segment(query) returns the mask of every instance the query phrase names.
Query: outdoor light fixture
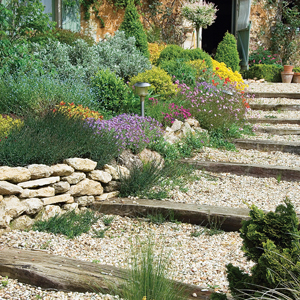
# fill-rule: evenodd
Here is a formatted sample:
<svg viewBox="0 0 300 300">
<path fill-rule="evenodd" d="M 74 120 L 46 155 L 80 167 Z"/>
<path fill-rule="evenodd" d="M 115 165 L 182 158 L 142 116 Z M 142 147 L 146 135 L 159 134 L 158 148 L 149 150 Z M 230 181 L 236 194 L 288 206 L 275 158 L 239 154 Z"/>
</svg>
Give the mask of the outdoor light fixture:
<svg viewBox="0 0 300 300">
<path fill-rule="evenodd" d="M 148 91 L 148 87 L 152 86 L 151 85 L 151 84 L 143 82 L 138 82 L 134 84 L 135 89 L 137 94 L 140 98 L 141 102 L 141 114 L 143 118 L 144 116 L 144 102 L 146 95 L 147 97 Z"/>
<path fill-rule="evenodd" d="M 230 91 L 226 90 L 222 90 L 222 92 L 228 95 L 233 96 L 234 94 Z"/>
</svg>

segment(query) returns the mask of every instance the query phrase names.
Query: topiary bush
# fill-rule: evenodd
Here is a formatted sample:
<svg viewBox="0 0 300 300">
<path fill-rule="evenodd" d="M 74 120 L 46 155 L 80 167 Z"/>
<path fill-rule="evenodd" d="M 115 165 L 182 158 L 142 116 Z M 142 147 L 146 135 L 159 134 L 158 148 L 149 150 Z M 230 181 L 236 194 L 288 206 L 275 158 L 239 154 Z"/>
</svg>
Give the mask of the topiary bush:
<svg viewBox="0 0 300 300">
<path fill-rule="evenodd" d="M 125 12 L 124 19 L 119 28 L 119 31 L 124 31 L 127 38 L 131 37 L 135 37 L 136 42 L 135 43 L 136 47 L 142 52 L 145 57 L 149 58 L 149 53 L 147 40 L 147 36 L 144 30 L 137 10 L 133 2 L 134 1 L 130 1 L 127 6 L 125 10 Z"/>
<path fill-rule="evenodd" d="M 238 71 L 240 70 L 239 63 L 240 62 L 239 55 L 237 48 L 237 43 L 235 38 L 234 35 L 230 34 L 231 33 L 226 32 L 224 37 L 222 41 L 219 44 L 216 51 L 215 59 L 219 62 L 224 62 L 228 68 L 231 68 L 233 72 Z"/>
<path fill-rule="evenodd" d="M 260 79 L 264 78 L 266 81 L 271 82 L 281 82 L 281 73 L 283 70 L 283 66 L 274 64 L 273 65 L 257 64 L 250 67 L 249 70 L 244 72 L 244 78 L 251 78 L 251 79 L 255 78 Z"/>
<path fill-rule="evenodd" d="M 181 58 L 183 57 L 183 53 L 184 49 L 181 47 L 177 45 L 169 45 L 164 49 L 162 50 L 157 61 L 158 64 L 162 63 L 163 61 L 167 61 L 176 59 Z"/>
<path fill-rule="evenodd" d="M 179 79 L 179 82 L 183 82 L 187 84 L 188 85 L 195 85 L 197 72 L 195 68 L 188 64 L 182 59 L 174 59 L 176 60 L 165 61 L 161 63 L 160 67 L 168 73 L 172 78 L 173 82 L 174 82 Z"/>
<path fill-rule="evenodd" d="M 279 205 L 274 212 L 265 213 L 254 205 L 251 208 L 250 215 L 251 219 L 243 222 L 240 236 L 243 240 L 243 244 L 242 248 L 248 260 L 252 260 L 255 264 L 251 270 L 251 274 L 248 274 L 231 264 L 227 264 L 227 276 L 229 283 L 230 292 L 236 298 L 250 298 L 250 295 L 257 295 L 268 289 L 288 286 L 292 282 L 299 282 L 300 276 L 300 264 L 299 260 L 300 250 L 300 233 L 298 229 L 299 222 L 293 206 L 290 201 L 286 198 L 285 205 Z M 290 296 L 291 292 L 287 289 L 280 289 L 281 294 Z"/>
<path fill-rule="evenodd" d="M 96 101 L 100 110 L 110 111 L 116 114 L 126 111 L 126 107 L 138 105 L 138 100 L 136 101 L 134 94 L 130 90 L 127 84 L 113 72 L 108 69 L 104 70 L 99 70 L 91 79 L 91 83 L 92 89 L 96 97 Z"/>
<path fill-rule="evenodd" d="M 158 94 L 162 95 L 166 97 L 173 96 L 176 94 L 176 85 L 173 84 L 171 76 L 164 70 L 158 67 L 154 67 L 150 70 L 145 71 L 147 72 L 140 73 L 136 76 L 132 77 L 128 85 L 132 87 L 135 83 L 140 82 L 146 82 L 151 84 L 150 90 L 152 90 L 157 94 Z"/>
</svg>

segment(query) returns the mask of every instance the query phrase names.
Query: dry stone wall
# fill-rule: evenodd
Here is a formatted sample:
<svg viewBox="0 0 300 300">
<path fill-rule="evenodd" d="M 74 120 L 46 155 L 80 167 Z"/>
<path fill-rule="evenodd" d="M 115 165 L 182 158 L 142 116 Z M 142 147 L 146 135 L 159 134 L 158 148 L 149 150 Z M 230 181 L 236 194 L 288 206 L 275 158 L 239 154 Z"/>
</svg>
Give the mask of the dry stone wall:
<svg viewBox="0 0 300 300">
<path fill-rule="evenodd" d="M 97 163 L 89 159 L 75 158 L 68 158 L 63 163 L 50 166 L 39 164 L 35 164 L 24 167 L 10 167 L 4 166 L 0 167 L 0 234 L 11 229 L 21 229 L 28 228 L 33 224 L 36 219 L 40 219 L 45 220 L 58 214 L 73 210 L 78 212 L 97 201 L 101 201 L 118 196 L 120 184 L 119 179 L 119 174 L 126 176 L 130 174 L 128 169 L 123 166 L 117 166 L 105 165 L 102 170 L 95 170 Z"/>
</svg>

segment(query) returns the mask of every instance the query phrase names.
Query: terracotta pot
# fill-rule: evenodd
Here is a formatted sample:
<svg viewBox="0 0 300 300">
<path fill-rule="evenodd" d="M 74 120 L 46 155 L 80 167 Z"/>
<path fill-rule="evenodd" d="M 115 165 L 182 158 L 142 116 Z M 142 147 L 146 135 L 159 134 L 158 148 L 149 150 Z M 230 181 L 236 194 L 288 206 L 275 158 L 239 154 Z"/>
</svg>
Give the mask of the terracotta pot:
<svg viewBox="0 0 300 300">
<path fill-rule="evenodd" d="M 295 66 L 289 65 L 284 65 L 284 72 L 287 73 L 291 73 L 294 67 Z"/>
<path fill-rule="evenodd" d="M 281 72 L 282 82 L 285 83 L 291 83 L 293 78 L 294 73 L 292 72 L 289 73 L 285 72 Z"/>
<path fill-rule="evenodd" d="M 300 72 L 295 72 L 293 76 L 293 78 L 292 82 L 295 83 L 300 83 Z"/>
</svg>

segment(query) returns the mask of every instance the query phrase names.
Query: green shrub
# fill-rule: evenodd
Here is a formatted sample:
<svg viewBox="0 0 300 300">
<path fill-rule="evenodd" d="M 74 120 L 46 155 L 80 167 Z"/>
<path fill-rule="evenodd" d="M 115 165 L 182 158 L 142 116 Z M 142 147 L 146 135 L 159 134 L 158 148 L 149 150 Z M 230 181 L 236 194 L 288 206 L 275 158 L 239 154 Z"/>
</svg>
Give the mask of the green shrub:
<svg viewBox="0 0 300 300">
<path fill-rule="evenodd" d="M 148 70 L 142 73 L 140 73 L 136 76 L 132 77 L 129 83 L 129 86 L 133 86 L 135 83 L 140 82 L 146 82 L 151 84 L 150 91 L 153 90 L 155 94 L 159 94 L 165 96 L 174 96 L 176 93 L 175 85 L 172 83 L 172 79 L 170 75 L 165 71 L 158 67 L 154 67 L 150 70 Z"/>
<path fill-rule="evenodd" d="M 121 78 L 120 78 L 114 73 L 107 69 L 98 71 L 95 76 L 91 78 L 91 85 L 96 96 L 96 100 L 98 103 L 98 107 L 103 110 L 110 111 L 116 114 L 124 112 L 131 107 L 136 107 L 139 105 L 139 101 L 135 97 L 133 93 L 130 90 L 127 84 L 125 84 Z"/>
<path fill-rule="evenodd" d="M 295 67 L 294 69 L 293 67 L 293 72 L 300 72 L 300 67 Z"/>
<path fill-rule="evenodd" d="M 253 79 L 254 78 L 260 79 L 264 78 L 266 81 L 271 82 L 281 82 L 281 73 L 283 70 L 283 66 L 277 65 L 276 64 L 270 65 L 261 64 L 257 64 L 250 67 L 249 70 L 244 73 L 244 77 Z"/>
<path fill-rule="evenodd" d="M 206 66 L 211 69 L 213 68 L 211 56 L 201 49 L 197 48 L 198 49 L 184 49 L 179 46 L 175 45 L 168 45 L 160 54 L 158 61 L 158 64 L 160 64 L 164 61 L 167 61 L 177 59 L 184 59 L 185 61 L 196 60 L 200 59 L 201 60 L 205 60 Z"/>
<path fill-rule="evenodd" d="M 9 133 L 13 128 L 17 127 L 21 127 L 22 125 L 22 121 L 19 119 L 14 119 L 9 116 L 7 116 L 3 117 L 0 113 L 0 139 L 3 138 L 7 137 Z"/>
<path fill-rule="evenodd" d="M 60 215 L 56 215 L 48 220 L 35 222 L 32 229 L 44 232 L 48 232 L 56 234 L 62 234 L 66 236 L 71 239 L 84 233 L 88 232 L 90 229 L 92 224 L 96 223 L 100 217 L 96 216 L 94 212 L 87 210 L 83 212 L 76 214 L 74 210 Z"/>
<path fill-rule="evenodd" d="M 119 28 L 119 31 L 124 31 L 127 38 L 131 37 L 135 37 L 136 42 L 135 43 L 136 47 L 142 52 L 145 57 L 149 58 L 150 54 L 148 48 L 147 36 L 143 28 L 143 26 L 140 20 L 140 17 L 136 8 L 133 2 L 134 1 L 130 1 L 127 6 L 125 10 L 125 12 L 124 19 Z"/>
<path fill-rule="evenodd" d="M 110 132 L 104 131 L 99 134 L 95 134 L 94 129 L 88 126 L 85 121 L 77 117 L 71 117 L 59 112 L 54 113 L 51 111 L 40 117 L 29 115 L 24 121 L 24 126 L 11 131 L 7 138 L 0 141 L 0 165 L 15 166 L 24 166 L 30 164 L 45 164 L 50 165 L 63 162 L 64 159 L 71 157 L 89 158 L 97 162 L 97 167 L 100 168 L 118 155 L 119 143 L 112 143 L 113 138 Z"/>
<path fill-rule="evenodd" d="M 257 291 L 261 292 L 273 288 L 286 286 L 296 279 L 299 283 L 300 275 L 300 264 L 299 260 L 300 250 L 300 233 L 298 230 L 298 219 L 293 206 L 287 198 L 284 205 L 279 205 L 274 212 L 265 213 L 254 205 L 251 208 L 250 215 L 251 219 L 243 222 L 240 236 L 243 240 L 243 244 L 242 248 L 248 260 L 252 260 L 255 264 L 251 270 L 251 275 L 248 274 L 231 264 L 227 264 L 227 276 L 231 293 L 235 298 L 249 298 L 249 293 L 253 294 Z M 289 296 L 291 292 L 283 289 L 282 293 Z M 241 295 L 243 291 L 247 290 L 247 294 Z"/>
<path fill-rule="evenodd" d="M 160 67 L 168 73 L 172 78 L 173 82 L 176 82 L 177 79 L 181 83 L 183 82 L 190 86 L 195 85 L 197 72 L 195 68 L 188 64 L 183 60 L 181 59 L 174 59 L 176 60 L 165 61 L 161 63 Z"/>
<path fill-rule="evenodd" d="M 239 71 L 240 67 L 239 66 L 240 59 L 239 58 L 239 54 L 237 48 L 237 43 L 235 38 L 234 35 L 230 34 L 231 33 L 226 32 L 224 37 L 222 41 L 219 44 L 217 48 L 216 54 L 214 59 L 218 61 L 219 62 L 223 62 L 227 65 L 226 66 L 231 68 L 233 72 L 238 71 Z"/>
</svg>

